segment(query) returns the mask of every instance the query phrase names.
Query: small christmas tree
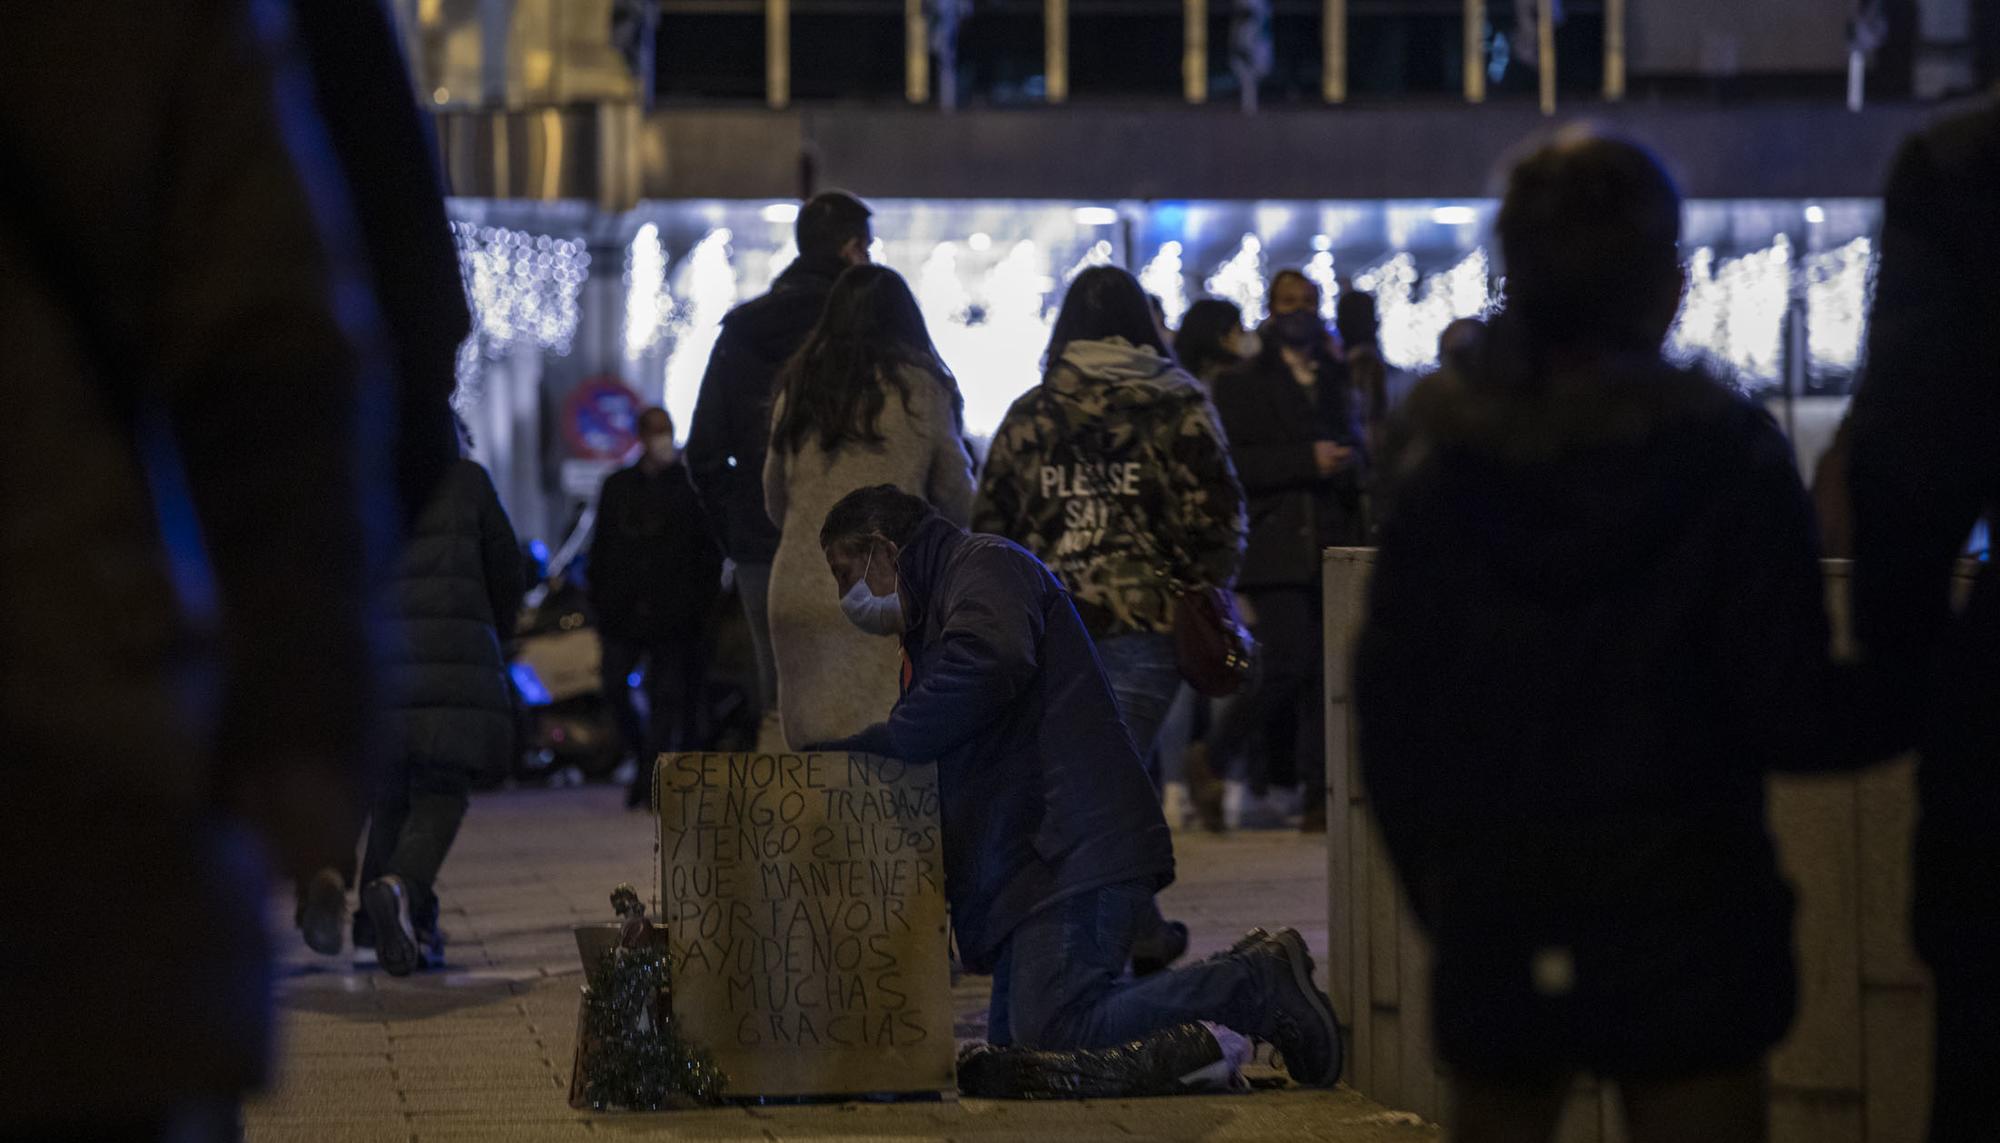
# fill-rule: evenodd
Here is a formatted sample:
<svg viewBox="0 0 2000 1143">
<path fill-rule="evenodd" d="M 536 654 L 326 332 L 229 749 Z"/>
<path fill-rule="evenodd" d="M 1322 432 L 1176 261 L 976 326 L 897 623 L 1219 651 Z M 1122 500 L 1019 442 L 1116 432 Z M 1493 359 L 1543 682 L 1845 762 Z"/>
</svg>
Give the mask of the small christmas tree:
<svg viewBox="0 0 2000 1143">
<path fill-rule="evenodd" d="M 612 902 L 623 922 L 618 945 L 602 954 L 589 972 L 582 1024 L 587 1049 L 581 1053 L 584 1103 L 592 1109 L 650 1111 L 718 1103 L 728 1080 L 704 1049 L 681 1038 L 671 1010 L 671 956 L 663 935 L 645 915 L 645 907 L 632 885 L 622 884 L 613 891 Z"/>
</svg>

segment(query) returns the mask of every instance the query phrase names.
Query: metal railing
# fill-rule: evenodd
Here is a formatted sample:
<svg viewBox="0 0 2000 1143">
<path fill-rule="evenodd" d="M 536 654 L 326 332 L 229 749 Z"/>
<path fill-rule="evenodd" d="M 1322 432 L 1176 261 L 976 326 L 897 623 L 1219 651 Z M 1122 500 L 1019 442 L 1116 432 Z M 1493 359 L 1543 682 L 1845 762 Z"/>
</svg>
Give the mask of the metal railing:
<svg viewBox="0 0 2000 1143">
<path fill-rule="evenodd" d="M 793 17 L 800 13 L 871 15 L 901 20 L 904 100 L 912 104 L 937 104 L 949 111 L 954 101 L 956 14 L 965 0 L 398 0 L 421 90 L 438 105 L 516 108 L 596 101 L 652 101 L 653 41 L 662 17 L 729 15 L 763 19 L 763 103 L 781 109 L 794 102 Z M 1424 0 L 1387 11 L 1375 0 L 1280 0 L 1282 11 L 1318 8 L 1321 54 L 1319 96 L 1326 104 L 1341 104 L 1351 96 L 1349 59 L 1353 18 L 1388 14 L 1437 16 L 1457 11 L 1462 32 L 1460 97 L 1472 104 L 1487 99 L 1488 0 Z M 1071 29 L 1074 15 L 1171 13 L 1173 0 L 1021 0 L 982 6 L 982 13 L 1016 18 L 1039 14 L 1042 24 L 1042 101 L 1062 105 L 1071 95 Z M 1216 48 L 1239 54 L 1260 32 L 1243 30 L 1243 21 L 1270 20 L 1271 0 L 1230 0 L 1232 32 L 1223 46 L 1211 42 L 1211 0 L 1181 0 L 1181 98 L 1190 105 L 1208 102 Z M 1626 0 L 1596 0 L 1602 16 L 1602 99 L 1619 100 L 1626 94 Z M 1557 100 L 1555 0 L 1536 0 L 1535 63 L 1542 111 L 1553 115 Z M 953 23 L 940 38 L 934 25 L 940 11 Z M 623 45 L 613 44 L 614 22 L 622 26 Z"/>
</svg>

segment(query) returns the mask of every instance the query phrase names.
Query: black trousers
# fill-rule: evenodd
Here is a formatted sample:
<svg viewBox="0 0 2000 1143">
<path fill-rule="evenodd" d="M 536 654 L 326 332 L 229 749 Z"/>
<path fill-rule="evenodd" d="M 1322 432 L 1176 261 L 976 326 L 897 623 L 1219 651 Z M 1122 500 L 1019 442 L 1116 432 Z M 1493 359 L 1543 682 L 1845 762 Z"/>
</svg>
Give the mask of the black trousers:
<svg viewBox="0 0 2000 1143">
<path fill-rule="evenodd" d="M 1940 957 L 1933 965 L 1935 1012 L 1934 1088 L 1928 1143 L 1970 1143 L 1993 1140 L 2000 1131 L 2000 1091 L 1995 1091 L 1995 1076 L 2000 1073 L 2000 974 L 1991 962 L 1992 949 L 1966 949 L 1962 955 Z"/>
<path fill-rule="evenodd" d="M 469 803 L 471 773 L 454 766 L 430 764 L 420 759 L 402 759 L 386 774 L 373 804 L 361 875 L 363 884 L 391 874 L 401 878 L 409 891 L 413 926 L 421 932 L 436 931 L 439 909 L 434 890 L 436 879 L 463 822 Z"/>
<path fill-rule="evenodd" d="M 1241 757 L 1259 730 L 1281 716 L 1295 721 L 1293 744 L 1296 777 L 1301 788 L 1309 792 L 1324 790 L 1323 604 L 1318 587 L 1250 589 L 1244 592 L 1258 619 L 1254 629 L 1259 645 L 1257 668 L 1248 688 L 1231 702 L 1206 736 L 1212 764 L 1220 775 L 1241 774 Z"/>
<path fill-rule="evenodd" d="M 703 703 L 713 643 L 707 631 L 697 629 L 667 638 L 651 640 L 628 639 L 606 634 L 602 636 L 601 686 L 612 707 L 622 739 L 629 750 L 645 765 L 662 752 L 699 749 L 706 740 Z M 643 720 L 634 700 L 630 679 L 635 671 L 641 671 L 648 715 Z"/>
<path fill-rule="evenodd" d="M 1955 814 L 1949 820 L 1931 807 L 1917 827 L 1913 919 L 1918 950 L 1933 973 L 1935 1013 L 1932 1104 L 1928 1143 L 1968 1143 L 2000 1139 L 2000 1089 L 1994 1085 L 2000 1070 L 2000 903 L 1995 896 L 2000 880 L 2000 841 L 1993 838 L 1989 813 Z M 1920 764 L 1919 781 L 1925 781 L 1924 767 L 1992 765 L 1992 752 L 1954 751 L 1950 756 L 1926 755 Z M 1989 798 L 1967 791 L 1961 801 L 1974 805 L 1990 805 Z M 1934 808 L 1941 799 L 1935 793 L 1926 799 Z"/>
</svg>

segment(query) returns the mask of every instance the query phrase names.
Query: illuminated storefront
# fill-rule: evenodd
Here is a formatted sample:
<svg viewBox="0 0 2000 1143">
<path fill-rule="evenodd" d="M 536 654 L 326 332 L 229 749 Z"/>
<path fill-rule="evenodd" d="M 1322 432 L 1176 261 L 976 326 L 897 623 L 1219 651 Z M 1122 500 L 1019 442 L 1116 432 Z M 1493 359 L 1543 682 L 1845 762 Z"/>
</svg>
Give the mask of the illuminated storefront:
<svg viewBox="0 0 2000 1143">
<path fill-rule="evenodd" d="M 1496 303 L 1500 268 L 1489 254 L 1491 200 L 1087 202 L 875 199 L 876 257 L 908 277 L 940 350 L 965 391 L 968 432 L 984 438 L 1016 397 L 1039 380 L 1042 350 L 1065 282 L 1086 266 L 1109 262 L 1133 269 L 1175 322 L 1190 301 L 1209 295 L 1234 300 L 1255 321 L 1271 273 L 1296 266 L 1322 284 L 1329 318 L 1338 289 L 1363 288 L 1378 298 L 1384 355 L 1392 367 L 1416 374 L 1435 365 L 1437 335 L 1454 318 L 1485 315 Z M 532 531 L 554 542 L 603 469 L 562 456 L 557 427 L 544 423 L 570 387 L 585 377 L 613 375 L 670 409 L 685 436 L 719 321 L 732 305 L 762 292 L 792 258 L 793 203 L 748 201 L 645 203 L 624 215 L 606 216 L 573 205 L 459 201 L 453 207 L 480 330 L 461 359 L 463 385 L 484 458 L 501 472 L 512 502 L 540 497 L 547 507 L 523 505 Z M 1669 346 L 1673 355 L 1703 361 L 1769 401 L 1792 429 L 1804 463 L 1818 454 L 1853 384 L 1864 342 L 1878 208 L 1873 200 L 1692 200 L 1684 224 L 1690 286 Z"/>
</svg>

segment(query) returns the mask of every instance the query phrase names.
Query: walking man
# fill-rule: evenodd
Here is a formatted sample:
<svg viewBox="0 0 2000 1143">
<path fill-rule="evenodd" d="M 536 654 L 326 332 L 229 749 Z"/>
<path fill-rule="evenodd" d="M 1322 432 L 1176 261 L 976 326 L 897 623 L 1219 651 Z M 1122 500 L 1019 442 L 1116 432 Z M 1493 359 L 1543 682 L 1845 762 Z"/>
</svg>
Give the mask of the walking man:
<svg viewBox="0 0 2000 1143">
<path fill-rule="evenodd" d="M 802 345 L 818 321 L 835 279 L 848 267 L 870 261 L 870 210 L 858 199 L 842 192 L 825 192 L 802 205 L 795 224 L 799 256 L 776 280 L 768 293 L 736 308 L 726 316 L 703 378 L 687 449 L 687 462 L 700 497 L 730 559 L 753 642 L 764 719 L 760 747 L 779 747 L 776 667 L 769 633 L 768 594 L 780 532 L 767 515 L 762 479 L 769 442 L 771 405 L 777 372 Z"/>
<path fill-rule="evenodd" d="M 701 709 L 713 639 L 712 622 L 720 587 L 721 558 L 675 442 L 675 426 L 665 409 L 648 408 L 637 421 L 642 449 L 638 462 L 608 477 L 601 490 L 588 566 L 591 598 L 602 646 L 601 685 L 615 712 L 621 738 L 639 764 L 626 797 L 629 807 L 641 806 L 650 795 L 654 759 L 661 752 L 702 747 Z M 634 702 L 630 676 L 643 670 L 648 712 L 643 722 Z"/>
</svg>

